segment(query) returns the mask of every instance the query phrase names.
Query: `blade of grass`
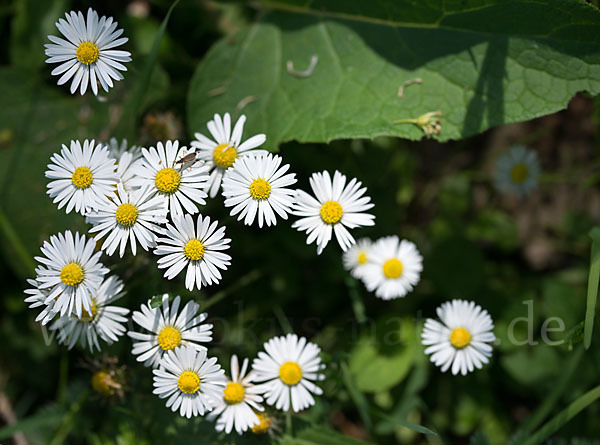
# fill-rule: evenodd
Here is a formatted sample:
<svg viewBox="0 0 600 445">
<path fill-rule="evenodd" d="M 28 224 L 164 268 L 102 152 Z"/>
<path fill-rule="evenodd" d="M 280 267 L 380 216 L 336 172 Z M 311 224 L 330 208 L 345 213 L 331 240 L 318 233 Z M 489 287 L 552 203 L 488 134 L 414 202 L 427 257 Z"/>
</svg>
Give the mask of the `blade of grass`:
<svg viewBox="0 0 600 445">
<path fill-rule="evenodd" d="M 562 370 L 558 381 L 554 386 L 552 391 L 548 396 L 536 410 L 523 425 L 521 428 L 525 433 L 530 433 L 538 427 L 553 409 L 561 396 L 568 387 L 568 385 L 583 355 L 584 349 L 579 347 L 573 354 L 566 366 Z"/>
<path fill-rule="evenodd" d="M 360 416 L 365 426 L 370 433 L 373 425 L 370 414 L 370 410 L 368 401 L 364 394 L 357 388 L 353 378 L 346 363 L 345 362 L 341 362 L 342 377 L 345 385 L 352 399 L 358 410 Z"/>
<path fill-rule="evenodd" d="M 584 332 L 584 343 L 586 351 L 591 346 L 592 337 L 596 308 L 596 303 L 598 295 L 598 291 L 600 278 L 600 227 L 595 227 L 590 232 L 590 236 L 592 239 L 590 263 L 588 282 L 587 301 Z"/>
<path fill-rule="evenodd" d="M 40 428 L 40 427 L 57 425 L 61 420 L 63 413 L 44 413 L 40 414 L 37 414 L 17 422 L 16 424 L 0 428 L 0 440 L 8 439 L 16 433 L 19 432 L 25 432 L 29 430 Z"/>
<path fill-rule="evenodd" d="M 132 97 L 124 107 L 120 122 L 114 132 L 117 135 L 130 139 L 134 139 L 133 129 L 135 122 L 142 112 L 141 105 L 145 94 L 148 88 L 154 68 L 157 62 L 160 45 L 173 10 L 181 0 L 175 0 L 169 9 L 159 28 L 149 55 L 148 56 L 139 82 L 136 90 Z"/>
<path fill-rule="evenodd" d="M 21 265 L 20 267 L 15 267 L 15 270 L 19 272 L 24 279 L 31 274 L 32 274 L 35 268 L 35 263 L 32 257 L 23 243 L 2 209 L 0 207 L 0 231 L 14 250 Z"/>
<path fill-rule="evenodd" d="M 541 428 L 524 442 L 523 445 L 536 445 L 541 443 L 544 441 L 569 421 L 576 415 L 600 397 L 600 386 L 598 386 L 583 395 L 573 402 L 566 408 L 549 421 Z"/>
</svg>

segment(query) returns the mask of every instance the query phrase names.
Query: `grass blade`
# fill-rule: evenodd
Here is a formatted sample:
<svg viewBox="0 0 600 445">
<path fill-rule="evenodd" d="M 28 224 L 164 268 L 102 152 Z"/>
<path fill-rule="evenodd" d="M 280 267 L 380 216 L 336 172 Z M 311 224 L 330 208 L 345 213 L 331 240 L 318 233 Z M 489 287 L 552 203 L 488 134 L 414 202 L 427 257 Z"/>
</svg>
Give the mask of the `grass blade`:
<svg viewBox="0 0 600 445">
<path fill-rule="evenodd" d="M 526 433 L 530 433 L 537 428 L 552 410 L 562 395 L 568 387 L 572 377 L 583 355 L 584 350 L 580 347 L 575 352 L 562 371 L 558 381 L 549 395 L 523 425 L 521 429 Z"/>
<path fill-rule="evenodd" d="M 356 386 L 346 363 L 341 362 L 342 378 L 351 397 L 359 412 L 359 414 L 365 426 L 369 432 L 372 430 L 372 421 L 370 415 L 369 403 L 366 397 Z"/>
<path fill-rule="evenodd" d="M 586 351 L 590 347 L 592 339 L 596 307 L 600 277 L 600 227 L 596 227 L 591 230 L 590 235 L 592 241 L 590 263 L 588 283 L 587 300 L 584 333 L 584 343 Z"/>
<path fill-rule="evenodd" d="M 172 12 L 180 0 L 175 0 L 169 9 L 165 17 L 160 26 L 154 41 L 152 48 L 144 66 L 141 79 L 132 97 L 124 107 L 119 124 L 115 131 L 117 135 L 133 140 L 133 135 L 132 130 L 136 120 L 142 112 L 141 105 L 145 94 L 148 88 L 154 68 L 157 62 L 160 45 Z"/>
<path fill-rule="evenodd" d="M 562 427 L 576 415 L 600 397 L 600 386 L 598 386 L 583 395 L 572 403 L 548 422 L 534 434 L 522 444 L 524 445 L 536 445 L 541 443 Z"/>
</svg>

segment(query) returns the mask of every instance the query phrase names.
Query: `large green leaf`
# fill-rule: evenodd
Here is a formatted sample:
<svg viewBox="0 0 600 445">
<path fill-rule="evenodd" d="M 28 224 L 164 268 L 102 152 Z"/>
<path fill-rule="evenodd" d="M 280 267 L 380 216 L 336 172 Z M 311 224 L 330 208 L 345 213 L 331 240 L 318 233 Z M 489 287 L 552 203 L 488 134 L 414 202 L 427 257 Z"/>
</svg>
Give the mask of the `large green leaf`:
<svg viewBox="0 0 600 445">
<path fill-rule="evenodd" d="M 202 131 L 214 112 L 247 113 L 249 133 L 265 132 L 271 148 L 284 141 L 323 142 L 341 138 L 370 138 L 380 135 L 392 135 L 415 140 L 425 134 L 417 125 L 393 123 L 401 118 L 415 118 L 427 112 L 439 110 L 443 113 L 440 140 L 456 139 L 475 134 L 496 125 L 529 119 L 562 109 L 577 91 L 600 92 L 600 12 L 582 2 L 574 0 L 549 0 L 439 2 L 385 1 L 365 2 L 357 0 L 349 2 L 315 1 L 317 11 L 303 6 L 314 2 L 269 2 L 269 6 L 282 7 L 289 10 L 268 12 L 263 19 L 237 35 L 219 41 L 199 65 L 191 83 L 188 99 L 189 131 Z M 319 61 L 310 77 L 297 77 L 285 68 L 289 60 L 296 72 L 306 69 L 315 54 Z M 422 83 L 406 87 L 402 98 L 397 97 L 399 88 L 405 81 L 421 77 Z"/>
</svg>

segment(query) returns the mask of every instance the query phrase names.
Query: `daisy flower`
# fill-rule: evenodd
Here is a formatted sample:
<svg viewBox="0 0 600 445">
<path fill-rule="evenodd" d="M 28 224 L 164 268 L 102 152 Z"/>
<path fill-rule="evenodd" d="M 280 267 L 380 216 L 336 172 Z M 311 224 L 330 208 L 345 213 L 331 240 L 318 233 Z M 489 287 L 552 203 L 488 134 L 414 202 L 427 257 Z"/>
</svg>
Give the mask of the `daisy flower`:
<svg viewBox="0 0 600 445">
<path fill-rule="evenodd" d="M 451 368 L 451 372 L 455 375 L 459 372 L 463 375 L 473 371 L 475 367 L 481 369 L 483 364 L 487 364 L 492 354 L 492 346 L 488 343 L 495 342 L 495 335 L 491 332 L 494 327 L 492 320 L 488 312 L 475 303 L 462 300 L 453 300 L 443 304 L 437 308 L 437 314 L 441 322 L 431 319 L 427 319 L 422 334 L 422 344 L 428 346 L 425 350 L 425 354 L 431 354 L 430 360 L 444 372 Z"/>
<path fill-rule="evenodd" d="M 81 316 L 82 310 L 91 311 L 92 303 L 92 297 L 98 289 L 105 274 L 109 271 L 99 261 L 102 252 L 93 253 L 97 242 L 93 238 L 86 240 L 85 236 L 68 231 L 50 237 L 50 241 L 45 241 L 41 249 L 43 255 L 34 258 L 44 266 L 37 269 L 36 281 L 40 290 L 47 293 L 45 304 L 54 304 L 52 311 L 59 312 L 63 316 L 74 312 L 77 316 Z"/>
<path fill-rule="evenodd" d="M 114 276 L 110 276 L 102 283 L 95 294 L 91 297 L 92 301 L 91 311 L 83 310 L 80 316 L 74 315 L 67 315 L 58 319 L 51 325 L 50 330 L 58 332 L 58 343 L 67 345 L 70 350 L 79 340 L 83 348 L 89 347 L 93 353 L 94 347 L 100 351 L 99 338 L 109 344 L 116 342 L 125 333 L 126 329 L 124 325 L 127 321 L 127 316 L 129 309 L 111 305 L 113 303 L 124 295 L 122 281 Z"/>
<path fill-rule="evenodd" d="M 135 176 L 135 168 L 142 155 L 140 147 L 133 145 L 130 148 L 127 143 L 127 139 L 123 139 L 120 144 L 116 138 L 111 138 L 108 145 L 111 156 L 117 160 L 117 168 L 116 172 L 118 180 L 122 184 L 125 191 L 130 191 L 134 188 L 129 183 Z"/>
<path fill-rule="evenodd" d="M 523 146 L 514 146 L 496 162 L 494 177 L 494 182 L 497 189 L 503 193 L 511 193 L 523 197 L 530 193 L 537 185 L 540 172 L 539 160 L 536 152 Z"/>
<path fill-rule="evenodd" d="M 199 162 L 187 163 L 183 165 L 182 160 L 194 152 L 185 146 L 179 147 L 179 141 L 167 141 L 164 146 L 161 141 L 157 143 L 156 147 L 142 148 L 142 160 L 134 170 L 136 178 L 130 182 L 133 186 L 148 187 L 161 199 L 172 215 L 181 215 L 185 212 L 192 214 L 196 213 L 200 210 L 194 203 L 202 205 L 207 204 L 204 199 L 207 195 L 204 190 L 208 175 L 209 167 L 203 163 Z"/>
<path fill-rule="evenodd" d="M 23 292 L 29 296 L 24 299 L 24 302 L 29 304 L 29 308 L 34 309 L 42 306 L 43 308 L 34 321 L 40 322 L 43 327 L 45 325 L 54 318 L 57 313 L 54 309 L 54 300 L 50 300 L 48 304 L 45 303 L 48 296 L 48 289 L 40 289 L 38 281 L 31 279 L 27 279 L 27 283 L 31 287 Z M 36 275 L 42 274 L 42 268 L 38 267 L 36 270 Z"/>
<path fill-rule="evenodd" d="M 276 224 L 275 212 L 283 219 L 287 219 L 287 215 L 292 209 L 294 191 L 286 187 L 296 183 L 295 174 L 285 174 L 289 168 L 288 163 L 280 168 L 282 157 L 275 155 L 268 154 L 256 156 L 247 156 L 236 160 L 231 168 L 226 171 L 222 183 L 225 200 L 224 205 L 228 207 L 233 207 L 230 214 L 232 216 L 239 214 L 238 221 L 244 219 L 245 225 L 251 225 L 258 213 L 258 225 L 262 228 L 264 220 L 267 226 Z"/>
<path fill-rule="evenodd" d="M 343 264 L 345 269 L 349 271 L 354 278 L 362 278 L 366 264 L 368 263 L 370 258 L 369 251 L 373 244 L 371 240 L 366 238 L 361 238 L 356 243 L 343 253 Z"/>
<path fill-rule="evenodd" d="M 191 215 L 173 216 L 173 225 L 167 224 L 165 234 L 168 238 L 159 238 L 157 247 L 154 252 L 157 255 L 165 255 L 158 260 L 158 268 L 168 268 L 164 275 L 169 280 L 177 276 L 187 265 L 185 284 L 187 289 L 193 290 L 195 285 L 199 290 L 203 286 L 219 283 L 222 277 L 219 269 L 226 270 L 230 263 L 231 257 L 221 251 L 229 249 L 230 239 L 224 238 L 225 230 L 224 226 L 217 229 L 217 221 L 212 222 L 208 216 L 198 215 L 195 225 Z"/>
<path fill-rule="evenodd" d="M 129 240 L 133 255 L 136 255 L 137 243 L 145 250 L 155 246 L 156 242 L 156 233 L 160 233 L 164 230 L 158 225 L 167 222 L 166 215 L 167 211 L 164 207 L 161 199 L 156 197 L 152 198 L 152 191 L 146 188 L 141 189 L 128 193 L 124 190 L 122 184 L 117 184 L 117 194 L 111 198 L 105 197 L 103 202 L 99 204 L 97 210 L 88 214 L 87 221 L 94 225 L 88 232 L 97 234 L 98 239 L 106 237 L 101 247 L 108 255 L 112 255 L 119 246 L 119 254 L 122 258 Z"/>
<path fill-rule="evenodd" d="M 216 431 L 225 431 L 228 435 L 235 426 L 235 430 L 240 435 L 247 430 L 260 425 L 260 420 L 255 412 L 264 410 L 261 404 L 262 398 L 258 393 L 258 387 L 252 384 L 253 374 L 251 370 L 247 375 L 248 359 L 244 359 L 241 370 L 239 368 L 239 364 L 237 356 L 233 355 L 231 359 L 231 380 L 227 380 L 227 385 L 222 393 L 218 404 L 215 408 L 208 416 L 208 420 L 212 420 L 218 417 L 216 424 Z"/>
<path fill-rule="evenodd" d="M 419 283 L 423 259 L 414 243 L 406 240 L 401 240 L 396 235 L 378 239 L 369 252 L 369 261 L 361 271 L 361 277 L 365 285 L 370 292 L 374 291 L 377 297 L 387 300 L 403 297 Z"/>
<path fill-rule="evenodd" d="M 207 350 L 196 350 L 190 346 L 167 351 L 161 363 L 161 368 L 153 370 L 154 376 L 154 388 L 153 393 L 162 398 L 168 398 L 166 406 L 174 412 L 179 411 L 180 415 L 189 418 L 200 415 L 212 410 L 222 396 L 225 385 L 224 372 L 217 363 L 217 358 L 207 358 Z"/>
<path fill-rule="evenodd" d="M 303 337 L 298 338 L 294 333 L 286 336 L 274 337 L 264 344 L 265 352 L 259 352 L 258 357 L 254 359 L 252 366 L 255 374 L 253 382 L 265 382 L 258 386 L 260 391 L 263 395 L 267 404 L 274 405 L 280 410 L 287 411 L 291 407 L 295 413 L 315 404 L 312 394 L 322 395 L 322 390 L 312 382 L 324 379 L 324 375 L 319 373 L 325 366 L 319 357 L 320 349 L 317 345 L 309 342 Z"/>
<path fill-rule="evenodd" d="M 111 158 L 108 149 L 100 144 L 95 145 L 95 140 L 84 140 L 83 145 L 78 141 L 71 141 L 69 148 L 63 144 L 60 154 L 54 153 L 51 158 L 52 163 L 47 166 L 49 170 L 45 172 L 45 176 L 53 180 L 47 186 L 49 195 L 60 209 L 66 205 L 66 212 L 70 213 L 74 208 L 76 212 L 83 214 L 90 208 L 94 208 L 97 204 L 106 195 L 112 194 L 117 181 L 115 160 Z"/>
<path fill-rule="evenodd" d="M 113 49 L 127 42 L 128 38 L 118 38 L 123 33 L 122 29 L 116 30 L 117 22 L 113 22 L 112 16 L 107 19 L 104 15 L 99 20 L 97 12 L 89 8 L 86 20 L 81 12 L 72 11 L 65 14 L 66 19 L 59 19 L 56 26 L 66 40 L 60 37 L 48 36 L 52 44 L 45 44 L 46 63 L 60 63 L 50 74 L 57 76 L 61 75 L 57 83 L 61 85 L 73 78 L 70 89 L 72 95 L 79 87 L 81 96 L 85 93 L 89 84 L 94 94 L 98 94 L 98 81 L 106 92 L 113 87 L 113 80 L 118 81 L 124 78 L 120 72 L 128 70 L 121 62 L 131 62 L 130 52 Z"/>
<path fill-rule="evenodd" d="M 141 312 L 137 311 L 132 313 L 132 320 L 150 333 L 140 333 L 129 330 L 128 334 L 134 341 L 132 353 L 137 356 L 137 360 L 148 366 L 156 367 L 160 364 L 165 352 L 182 347 L 188 346 L 197 350 L 206 350 L 206 348 L 198 343 L 205 343 L 212 340 L 212 324 L 202 324 L 207 317 L 206 313 L 197 314 L 200 305 L 190 300 L 178 316 L 180 297 L 176 296 L 171 306 L 169 306 L 169 294 L 163 294 L 161 307 L 151 308 L 150 299 L 146 305 L 141 305 Z"/>
<path fill-rule="evenodd" d="M 343 251 L 347 250 L 355 241 L 347 228 L 352 229 L 361 226 L 374 226 L 374 216 L 363 212 L 373 207 L 370 197 L 363 196 L 367 188 L 361 188 L 361 183 L 354 178 L 346 184 L 346 177 L 336 170 L 332 181 L 329 172 L 325 171 L 321 173 L 314 173 L 310 179 L 310 184 L 316 199 L 302 190 L 297 190 L 293 214 L 302 218 L 293 223 L 292 227 L 296 228 L 300 231 L 306 231 L 308 235 L 306 244 L 317 243 L 317 253 L 320 254 L 331 238 L 333 231 Z"/>
<path fill-rule="evenodd" d="M 223 176 L 226 170 L 233 165 L 236 159 L 245 157 L 250 154 L 263 154 L 267 152 L 263 150 L 250 151 L 266 142 L 266 136 L 263 134 L 254 135 L 242 143 L 241 141 L 244 125 L 246 118 L 244 114 L 240 117 L 231 132 L 231 118 L 228 112 L 224 114 L 223 120 L 219 114 L 214 114 L 214 119 L 208 122 L 207 127 L 214 140 L 209 139 L 200 133 L 195 133 L 196 140 L 191 142 L 191 146 L 197 149 L 199 159 L 206 161 L 207 165 L 212 169 L 207 185 L 207 189 L 211 198 L 216 196 L 220 188 Z"/>
</svg>

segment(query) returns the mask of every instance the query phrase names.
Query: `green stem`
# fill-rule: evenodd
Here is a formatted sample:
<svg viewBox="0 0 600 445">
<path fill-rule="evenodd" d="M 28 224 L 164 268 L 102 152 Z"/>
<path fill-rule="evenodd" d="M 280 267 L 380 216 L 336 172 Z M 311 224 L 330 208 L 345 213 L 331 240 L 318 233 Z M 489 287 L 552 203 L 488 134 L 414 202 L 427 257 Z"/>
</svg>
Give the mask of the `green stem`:
<svg viewBox="0 0 600 445">
<path fill-rule="evenodd" d="M 261 270 L 255 269 L 243 276 L 235 283 L 229 287 L 225 289 L 214 294 L 212 298 L 207 301 L 200 303 L 200 312 L 203 312 L 212 306 L 216 304 L 241 288 L 242 288 L 257 280 L 262 274 Z"/>
<path fill-rule="evenodd" d="M 286 434 L 292 437 L 293 437 L 293 431 L 292 416 L 291 411 L 288 410 L 286 413 Z"/>
<path fill-rule="evenodd" d="M 35 269 L 35 262 L 21 240 L 19 236 L 6 216 L 3 210 L 0 207 L 0 231 L 14 250 L 21 264 L 21 267 L 15 267 L 23 277 L 29 276 Z"/>
</svg>

